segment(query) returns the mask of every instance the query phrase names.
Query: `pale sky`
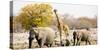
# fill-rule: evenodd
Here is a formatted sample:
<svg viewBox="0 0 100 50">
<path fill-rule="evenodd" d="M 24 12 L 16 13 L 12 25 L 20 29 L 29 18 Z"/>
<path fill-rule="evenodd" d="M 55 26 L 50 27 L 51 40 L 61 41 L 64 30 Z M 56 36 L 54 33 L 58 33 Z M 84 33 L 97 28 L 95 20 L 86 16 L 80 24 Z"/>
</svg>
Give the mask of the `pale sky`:
<svg viewBox="0 0 100 50">
<path fill-rule="evenodd" d="M 80 5 L 74 4 L 76 5 L 72 4 L 69 4 L 65 3 L 67 4 L 57 3 L 49 3 L 53 8 L 59 10 L 57 12 L 60 14 L 66 14 L 67 13 L 73 15 L 75 17 L 86 16 L 92 18 L 96 15 L 97 15 L 98 12 L 97 7 L 98 6 L 92 5 Z M 22 7 L 28 4 L 34 3 L 33 4 L 38 2 L 32 2 L 28 1 L 30 2 L 21 1 L 23 2 L 19 1 L 21 2 L 17 1 L 13 3 L 13 12 L 15 16 L 18 15 L 18 14 Z M 40 1 L 39 3 L 41 3 Z"/>
</svg>

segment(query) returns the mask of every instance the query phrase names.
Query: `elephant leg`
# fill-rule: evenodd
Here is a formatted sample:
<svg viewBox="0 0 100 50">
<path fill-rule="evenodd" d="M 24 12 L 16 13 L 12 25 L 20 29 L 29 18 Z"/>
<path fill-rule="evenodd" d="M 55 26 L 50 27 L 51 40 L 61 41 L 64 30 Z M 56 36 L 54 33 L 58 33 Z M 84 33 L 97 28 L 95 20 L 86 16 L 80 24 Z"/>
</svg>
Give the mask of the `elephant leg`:
<svg viewBox="0 0 100 50">
<path fill-rule="evenodd" d="M 41 40 L 36 38 L 38 45 L 39 48 L 40 46 Z"/>
<path fill-rule="evenodd" d="M 77 45 L 79 45 L 79 39 L 76 44 Z"/>
<path fill-rule="evenodd" d="M 30 38 L 29 39 L 29 48 L 31 48 L 32 44 L 32 40 L 34 39 Z"/>
<path fill-rule="evenodd" d="M 50 44 L 50 47 L 52 47 L 52 44 Z"/>
<path fill-rule="evenodd" d="M 42 40 L 41 38 L 40 47 L 44 47 L 43 46 L 45 42 L 45 38 L 43 38 Z"/>
<path fill-rule="evenodd" d="M 53 41 L 50 45 L 50 47 L 52 47 L 54 43 Z"/>
<path fill-rule="evenodd" d="M 74 37 L 74 41 L 73 46 L 77 45 L 76 44 L 76 39 Z"/>
<path fill-rule="evenodd" d="M 86 46 L 88 41 L 89 40 L 86 40 Z"/>
<path fill-rule="evenodd" d="M 81 41 L 81 39 L 79 39 L 79 41 L 78 45 L 80 45 Z"/>
<path fill-rule="evenodd" d="M 52 46 L 52 44 L 48 44 L 45 46 L 50 47 Z"/>
<path fill-rule="evenodd" d="M 81 45 L 80 44 L 81 41 L 78 41 L 77 44 L 77 45 Z"/>
<path fill-rule="evenodd" d="M 39 39 L 38 42 L 39 47 L 41 48 L 43 46 L 42 41 L 42 39 Z"/>
<path fill-rule="evenodd" d="M 78 38 L 77 40 L 77 44 L 75 45 L 80 45 L 81 41 L 81 38 Z"/>
<path fill-rule="evenodd" d="M 77 40 L 76 45 L 78 45 L 79 41 L 78 37 Z"/>
<path fill-rule="evenodd" d="M 76 38 L 75 41 L 75 45 L 77 45 L 78 40 Z"/>
<path fill-rule="evenodd" d="M 41 41 L 40 48 L 42 48 L 44 43 Z"/>
<path fill-rule="evenodd" d="M 89 39 L 88 42 L 90 46 L 91 44 L 90 40 Z"/>
<path fill-rule="evenodd" d="M 90 46 L 91 44 L 91 43 L 89 39 L 90 38 L 87 38 L 86 42 L 86 46 L 88 42 Z"/>
</svg>

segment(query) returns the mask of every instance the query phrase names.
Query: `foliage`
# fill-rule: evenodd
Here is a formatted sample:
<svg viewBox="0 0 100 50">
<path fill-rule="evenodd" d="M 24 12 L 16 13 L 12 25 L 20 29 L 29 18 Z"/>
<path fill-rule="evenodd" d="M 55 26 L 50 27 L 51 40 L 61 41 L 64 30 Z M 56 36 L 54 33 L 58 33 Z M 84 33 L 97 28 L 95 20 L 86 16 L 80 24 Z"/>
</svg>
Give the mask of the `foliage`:
<svg viewBox="0 0 100 50">
<path fill-rule="evenodd" d="M 51 5 L 47 4 L 38 3 L 36 4 L 29 4 L 25 6 L 21 9 L 20 13 L 16 18 L 16 19 L 20 24 L 21 22 L 22 27 L 26 29 L 27 31 L 31 26 L 35 26 L 33 25 L 38 26 L 48 26 L 51 22 L 53 14 Z"/>
</svg>

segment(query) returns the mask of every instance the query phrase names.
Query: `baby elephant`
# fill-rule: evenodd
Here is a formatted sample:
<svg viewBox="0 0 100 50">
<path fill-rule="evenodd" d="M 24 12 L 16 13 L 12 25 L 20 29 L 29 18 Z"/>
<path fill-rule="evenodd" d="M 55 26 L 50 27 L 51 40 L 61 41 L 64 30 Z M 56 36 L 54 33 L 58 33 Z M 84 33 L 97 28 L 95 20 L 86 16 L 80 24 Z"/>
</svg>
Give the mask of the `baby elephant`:
<svg viewBox="0 0 100 50">
<path fill-rule="evenodd" d="M 42 47 L 45 45 L 49 47 L 51 47 L 53 43 L 55 37 L 55 33 L 54 30 L 48 27 L 38 27 L 36 28 L 32 28 L 29 33 L 30 34 L 29 37 L 29 48 L 31 48 L 31 44 L 33 39 L 36 38 L 37 41 L 39 46 Z"/>
<path fill-rule="evenodd" d="M 74 44 L 72 45 L 80 45 L 81 41 L 85 41 L 87 46 L 87 43 L 91 44 L 90 41 L 90 32 L 87 30 L 77 30 L 79 31 L 75 31 L 73 32 L 73 36 Z"/>
</svg>

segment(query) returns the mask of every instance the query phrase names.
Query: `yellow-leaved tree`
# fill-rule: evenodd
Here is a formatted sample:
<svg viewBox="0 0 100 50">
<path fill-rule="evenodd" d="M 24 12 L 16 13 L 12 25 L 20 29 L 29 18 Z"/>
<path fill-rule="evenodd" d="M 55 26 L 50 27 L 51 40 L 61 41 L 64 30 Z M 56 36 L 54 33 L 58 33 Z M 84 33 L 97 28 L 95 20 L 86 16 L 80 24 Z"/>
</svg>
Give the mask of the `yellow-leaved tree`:
<svg viewBox="0 0 100 50">
<path fill-rule="evenodd" d="M 35 4 L 29 4 L 25 6 L 21 9 L 20 13 L 16 18 L 16 19 L 20 24 L 21 22 L 22 27 L 26 29 L 27 30 L 31 28 L 31 26 L 35 26 L 33 27 L 38 26 L 43 26 L 41 27 L 48 26 L 50 24 L 53 17 L 53 15 L 52 6 L 46 3 L 37 3 Z"/>
</svg>

